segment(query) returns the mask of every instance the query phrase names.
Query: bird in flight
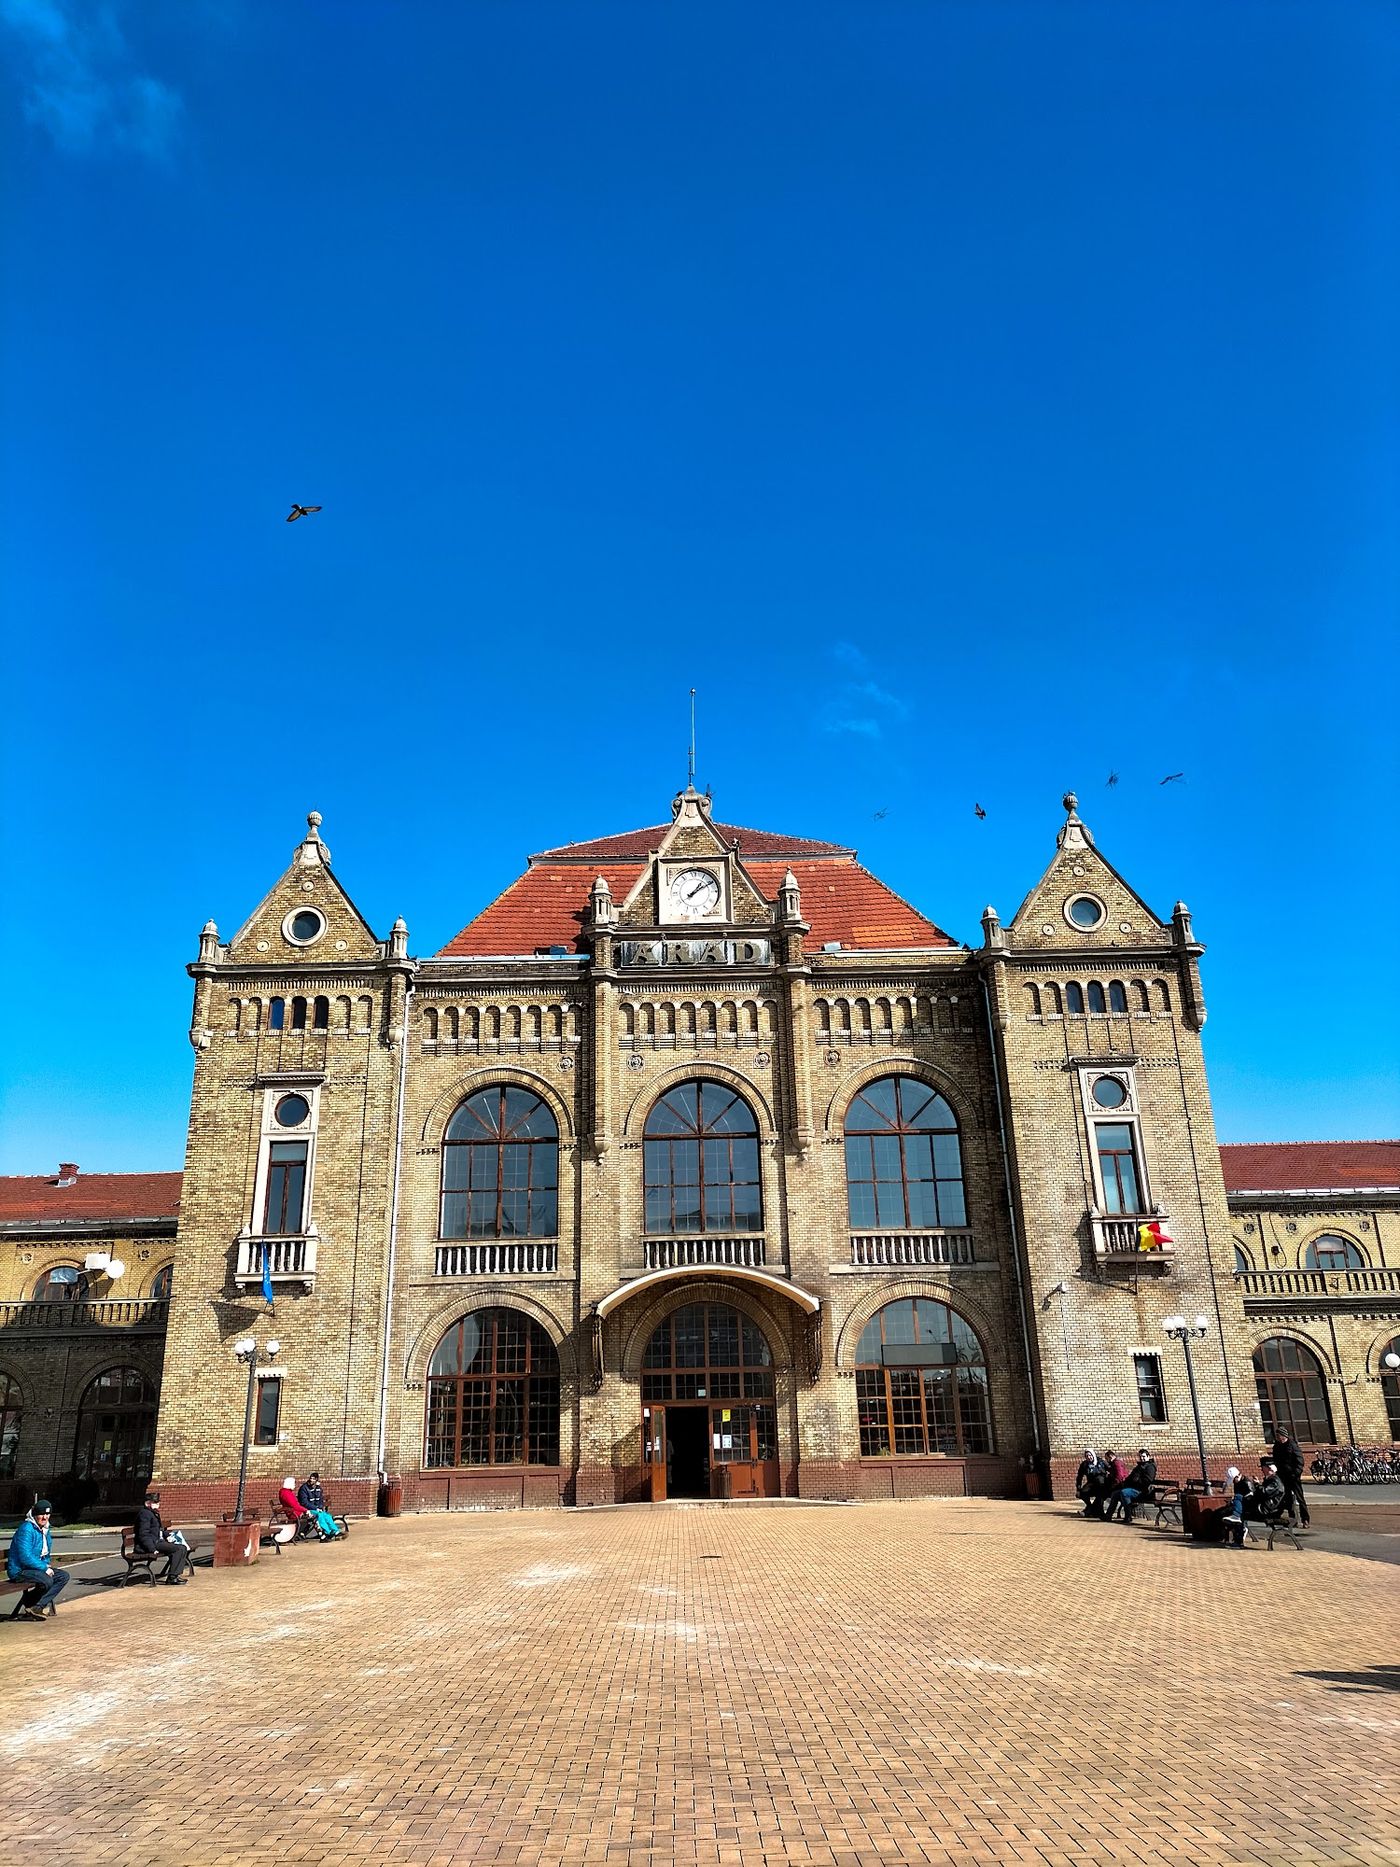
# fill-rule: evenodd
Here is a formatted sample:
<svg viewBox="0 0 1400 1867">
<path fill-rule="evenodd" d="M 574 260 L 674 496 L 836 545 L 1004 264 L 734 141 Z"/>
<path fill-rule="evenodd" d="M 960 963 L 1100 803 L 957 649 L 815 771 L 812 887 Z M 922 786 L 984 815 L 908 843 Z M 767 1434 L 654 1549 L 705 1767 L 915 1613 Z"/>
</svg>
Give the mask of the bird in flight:
<svg viewBox="0 0 1400 1867">
<path fill-rule="evenodd" d="M 1119 781 L 1119 773 L 1115 770 L 1110 772 L 1105 784 L 1109 788 L 1116 787 Z"/>
<path fill-rule="evenodd" d="M 303 517 L 320 512 L 323 508 L 319 505 L 304 505 L 293 503 L 286 520 L 287 523 L 291 523 Z"/>
<path fill-rule="evenodd" d="M 1178 772 L 1173 774 L 1169 774 L 1159 781 L 1159 785 L 1164 785 L 1184 779 L 1186 773 L 1182 772 Z"/>
<path fill-rule="evenodd" d="M 888 816 L 888 807 L 884 807 L 872 814 L 875 820 L 882 820 Z"/>
<path fill-rule="evenodd" d="M 985 820 L 988 813 L 978 802 L 974 804 L 975 815 L 980 820 Z"/>
</svg>

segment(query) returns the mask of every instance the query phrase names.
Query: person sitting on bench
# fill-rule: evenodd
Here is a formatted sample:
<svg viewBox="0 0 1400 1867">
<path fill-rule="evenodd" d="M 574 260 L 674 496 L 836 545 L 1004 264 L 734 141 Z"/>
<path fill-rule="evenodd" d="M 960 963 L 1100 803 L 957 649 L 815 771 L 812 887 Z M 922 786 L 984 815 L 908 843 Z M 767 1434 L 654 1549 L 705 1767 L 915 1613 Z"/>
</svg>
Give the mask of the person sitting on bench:
<svg viewBox="0 0 1400 1867">
<path fill-rule="evenodd" d="M 1264 1460 L 1263 1465 L 1263 1479 L 1259 1485 L 1242 1476 L 1238 1468 L 1229 1467 L 1226 1475 L 1233 1488 L 1232 1502 L 1222 1519 L 1227 1537 L 1234 1548 L 1243 1548 L 1247 1521 L 1268 1523 L 1282 1515 L 1287 1495 L 1285 1488 L 1272 1461 Z"/>
<path fill-rule="evenodd" d="M 167 1556 L 166 1580 L 169 1585 L 179 1585 L 189 1580 L 185 1572 L 191 1565 L 190 1551 L 182 1539 L 175 1539 L 166 1530 L 159 1511 L 160 1493 L 152 1490 L 146 1494 L 143 1504 L 137 1511 L 133 1527 L 133 1544 L 136 1551 Z"/>
<path fill-rule="evenodd" d="M 1106 1520 L 1111 1521 L 1121 1507 L 1123 1523 L 1130 1524 L 1133 1520 L 1134 1506 L 1139 1499 L 1149 1494 L 1157 1478 L 1156 1462 L 1147 1448 L 1140 1448 L 1137 1462 L 1125 1478 L 1110 1494 L 1107 1500 L 1104 1513 Z"/>
<path fill-rule="evenodd" d="M 1107 1469 L 1094 1448 L 1085 1448 L 1084 1457 L 1076 1473 L 1075 1493 L 1084 1505 L 1083 1516 L 1097 1516 L 1101 1514 L 1101 1502 L 1107 1477 Z"/>
<path fill-rule="evenodd" d="M 26 1619 L 41 1622 L 56 1615 L 56 1599 L 70 1579 L 69 1572 L 51 1565 L 50 1500 L 39 1498 L 17 1528 L 7 1551 L 7 1578 L 26 1584 L 16 1613 Z"/>
<path fill-rule="evenodd" d="M 318 1472 L 312 1472 L 298 1489 L 296 1494 L 298 1503 L 315 1518 L 317 1529 L 322 1538 L 328 1540 L 342 1534 L 340 1527 L 327 1509 L 325 1496 L 320 1483 Z"/>
</svg>

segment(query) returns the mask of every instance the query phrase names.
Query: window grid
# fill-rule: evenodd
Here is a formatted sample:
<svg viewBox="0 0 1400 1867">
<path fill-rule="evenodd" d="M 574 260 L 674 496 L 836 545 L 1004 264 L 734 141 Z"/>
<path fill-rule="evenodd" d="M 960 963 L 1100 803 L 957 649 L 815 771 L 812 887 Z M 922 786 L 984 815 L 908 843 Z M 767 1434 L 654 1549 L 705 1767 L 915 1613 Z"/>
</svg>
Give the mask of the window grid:
<svg viewBox="0 0 1400 1867">
<path fill-rule="evenodd" d="M 967 1223 L 959 1134 L 954 1113 L 943 1098 L 917 1078 L 889 1077 L 868 1085 L 853 1098 L 844 1126 L 849 1222 L 854 1229 L 886 1228 L 961 1227 Z"/>
<path fill-rule="evenodd" d="M 757 1125 L 751 1110 L 737 1093 L 722 1084 L 704 1080 L 677 1086 L 659 1100 L 648 1117 L 644 1133 L 644 1173 L 645 1231 L 650 1236 L 680 1236 L 710 1233 L 761 1232 L 762 1206 Z"/>
<path fill-rule="evenodd" d="M 1134 1363 L 1141 1421 L 1148 1423 L 1166 1423 L 1168 1418 L 1160 1356 L 1154 1353 L 1134 1354 Z"/>
<path fill-rule="evenodd" d="M 557 1354 L 542 1328 L 530 1318 L 509 1309 L 488 1309 L 459 1319 L 439 1344 L 429 1366 L 425 1456 L 425 1468 L 507 1465 L 557 1465 L 559 1461 L 559 1370 Z"/>
<path fill-rule="evenodd" d="M 518 1086 L 504 1084 L 477 1093 L 464 1103 L 449 1123 L 444 1142 L 439 1231 L 440 1238 L 555 1237 L 558 1231 L 558 1128 L 545 1102 Z"/>
<path fill-rule="evenodd" d="M 1098 1122 L 1094 1125 L 1105 1212 L 1112 1216 L 1142 1213 L 1133 1124 L 1120 1122 Z"/>
<path fill-rule="evenodd" d="M 308 1144 L 304 1142 L 271 1142 L 269 1146 L 269 1155 L 263 1219 L 263 1233 L 272 1236 L 300 1235 L 304 1229 L 304 1205 Z"/>
<path fill-rule="evenodd" d="M 964 1317 L 934 1299 L 912 1298 L 885 1305 L 865 1327 L 856 1351 L 856 1381 L 862 1457 L 916 1457 L 990 1454 L 993 1450 L 987 1371 L 981 1343 Z M 883 1354 L 887 1347 L 911 1346 L 945 1344 L 951 1351 L 949 1363 L 937 1366 L 886 1366 Z"/>
<path fill-rule="evenodd" d="M 1335 1443 L 1322 1368 L 1310 1350 L 1290 1337 L 1267 1338 L 1255 1351 L 1253 1361 L 1264 1436 L 1271 1438 L 1281 1426 L 1299 1443 Z"/>
<path fill-rule="evenodd" d="M 1393 1372 L 1384 1366 L 1384 1356 L 1391 1353 L 1400 1354 L 1400 1335 L 1388 1342 L 1381 1351 L 1381 1384 L 1392 1441 L 1400 1441 L 1400 1371 Z"/>
<path fill-rule="evenodd" d="M 0 1371 L 0 1478 L 11 1479 L 15 1473 L 23 1410 L 21 1390 L 14 1378 Z"/>
</svg>

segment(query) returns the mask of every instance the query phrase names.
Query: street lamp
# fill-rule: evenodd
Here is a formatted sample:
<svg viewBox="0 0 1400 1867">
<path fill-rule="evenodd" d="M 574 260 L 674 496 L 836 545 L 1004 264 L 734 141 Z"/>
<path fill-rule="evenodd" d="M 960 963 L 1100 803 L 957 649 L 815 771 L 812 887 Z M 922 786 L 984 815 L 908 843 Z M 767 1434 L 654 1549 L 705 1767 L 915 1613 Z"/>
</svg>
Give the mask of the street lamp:
<svg viewBox="0 0 1400 1867">
<path fill-rule="evenodd" d="M 1400 1355 L 1393 1351 L 1388 1351 L 1383 1358 L 1383 1365 L 1393 1373 L 1400 1369 Z"/>
<path fill-rule="evenodd" d="M 256 1366 L 258 1359 L 258 1345 L 254 1337 L 239 1338 L 233 1345 L 233 1353 L 238 1361 L 246 1363 L 248 1371 L 247 1391 L 245 1401 L 240 1469 L 234 1522 L 244 1522 L 244 1500 L 251 1431 L 251 1420 Z M 263 1352 L 269 1361 L 274 1360 L 280 1351 L 280 1342 L 272 1338 L 265 1343 Z"/>
<path fill-rule="evenodd" d="M 1184 1350 L 1190 1398 L 1199 1452 L 1204 1493 L 1210 1495 L 1212 1488 L 1208 1470 L 1191 1350 L 1192 1338 L 1201 1339 L 1206 1335 L 1209 1325 L 1207 1316 L 1199 1315 L 1192 1321 L 1183 1316 L 1173 1316 L 1164 1320 L 1163 1327 L 1166 1335 L 1181 1341 Z"/>
</svg>

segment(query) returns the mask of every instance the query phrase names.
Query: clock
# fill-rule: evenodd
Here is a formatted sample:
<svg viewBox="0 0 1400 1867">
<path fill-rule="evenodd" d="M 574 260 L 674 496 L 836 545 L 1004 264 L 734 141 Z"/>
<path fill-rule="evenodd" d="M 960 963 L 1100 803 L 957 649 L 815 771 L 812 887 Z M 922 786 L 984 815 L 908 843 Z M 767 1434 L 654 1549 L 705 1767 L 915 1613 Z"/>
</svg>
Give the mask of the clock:
<svg viewBox="0 0 1400 1867">
<path fill-rule="evenodd" d="M 712 915 L 720 905 L 721 891 L 719 879 L 713 872 L 700 868 L 688 868 L 672 876 L 667 889 L 668 908 L 676 917 L 686 920 L 698 920 Z"/>
</svg>

